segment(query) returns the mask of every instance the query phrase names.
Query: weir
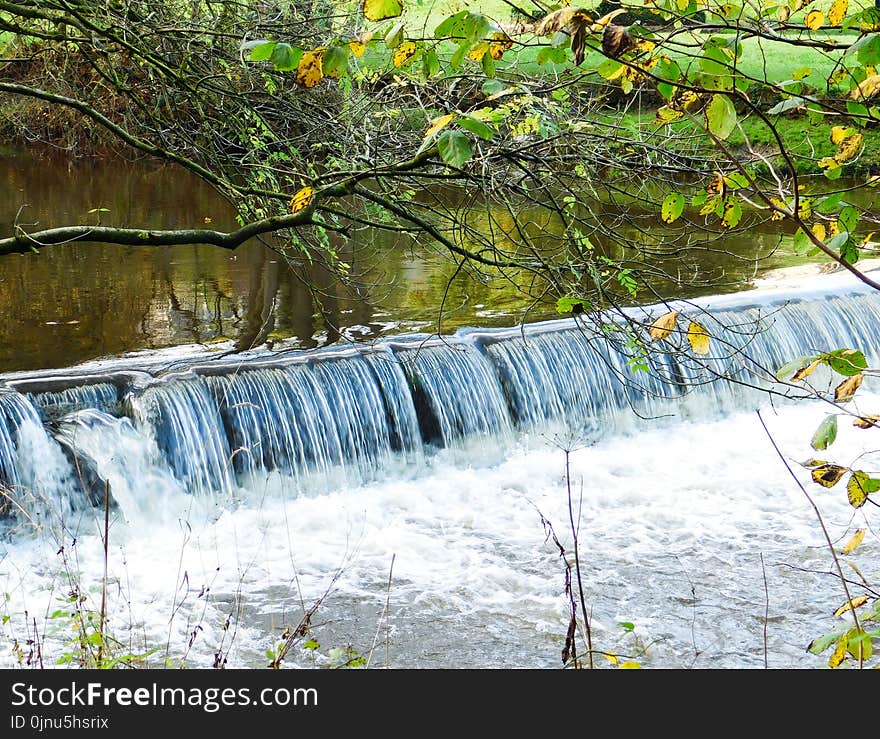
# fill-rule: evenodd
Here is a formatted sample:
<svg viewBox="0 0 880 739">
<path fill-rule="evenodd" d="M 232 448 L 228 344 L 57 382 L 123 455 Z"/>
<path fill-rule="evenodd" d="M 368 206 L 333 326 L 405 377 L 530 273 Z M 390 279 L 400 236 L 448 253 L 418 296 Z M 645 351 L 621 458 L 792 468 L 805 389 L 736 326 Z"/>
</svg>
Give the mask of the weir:
<svg viewBox="0 0 880 739">
<path fill-rule="evenodd" d="M 176 356 L 172 366 L 159 355 L 132 360 L 116 359 L 64 370 L 8 374 L 0 377 L 0 483 L 4 492 L 3 516 L 17 516 L 25 509 L 24 500 L 54 501 L 68 511 L 101 502 L 101 492 L 109 481 L 115 504 L 150 495 L 150 484 L 174 485 L 197 497 L 226 494 L 257 476 L 277 471 L 294 478 L 343 468 L 358 480 L 374 479 L 391 459 L 417 460 L 433 449 L 483 437 L 501 437 L 559 422 L 575 429 L 605 426 L 628 408 L 642 416 L 674 412 L 676 399 L 691 392 L 708 398 L 710 407 L 733 408 L 758 392 L 751 387 L 793 357 L 839 348 L 861 348 L 870 358 L 880 338 L 880 295 L 845 276 L 834 275 L 805 289 L 749 292 L 697 301 L 626 310 L 625 314 L 588 315 L 499 330 L 463 329 L 450 336 L 405 335 L 369 344 L 269 354 Z M 631 338 L 668 310 L 681 310 L 680 332 L 670 337 L 666 353 L 641 354 Z M 709 355 L 694 354 L 684 337 L 690 317 L 701 322 L 712 336 Z"/>
</svg>

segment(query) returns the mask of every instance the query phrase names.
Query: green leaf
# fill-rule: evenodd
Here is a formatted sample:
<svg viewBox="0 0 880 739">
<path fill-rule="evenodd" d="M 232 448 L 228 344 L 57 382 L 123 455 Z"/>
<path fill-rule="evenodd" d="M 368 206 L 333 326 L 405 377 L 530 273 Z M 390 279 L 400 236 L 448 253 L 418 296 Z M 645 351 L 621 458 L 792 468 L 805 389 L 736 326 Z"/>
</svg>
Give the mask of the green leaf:
<svg viewBox="0 0 880 739">
<path fill-rule="evenodd" d="M 709 129 L 711 133 L 721 140 L 727 139 L 734 129 L 737 122 L 737 117 L 733 104 L 727 96 L 715 94 L 706 109 L 706 115 Z"/>
<path fill-rule="evenodd" d="M 322 59 L 322 69 L 325 76 L 338 79 L 347 73 L 349 56 L 349 46 L 340 46 L 334 45 L 327 48 L 324 53 Z"/>
<path fill-rule="evenodd" d="M 550 44 L 553 48 L 564 48 L 569 46 L 571 38 L 565 31 L 559 30 L 552 36 Z"/>
<path fill-rule="evenodd" d="M 842 231 L 853 233 L 859 220 L 860 213 L 856 208 L 850 205 L 847 205 L 841 209 L 838 219 L 838 223 Z"/>
<path fill-rule="evenodd" d="M 808 366 L 820 358 L 820 355 L 812 355 L 808 356 L 802 356 L 789 361 L 777 370 L 776 375 L 777 379 L 781 381 L 790 381 L 795 374 Z"/>
<path fill-rule="evenodd" d="M 618 626 L 628 632 L 632 632 L 635 628 L 635 625 L 631 622 L 618 622 Z"/>
<path fill-rule="evenodd" d="M 739 202 L 735 200 L 730 200 L 725 208 L 722 223 L 726 228 L 735 228 L 741 220 L 742 214 L 742 208 Z"/>
<path fill-rule="evenodd" d="M 816 212 L 824 214 L 828 214 L 836 212 L 843 194 L 839 192 L 820 199 L 815 207 Z"/>
<path fill-rule="evenodd" d="M 282 42 L 275 45 L 270 57 L 270 59 L 277 71 L 292 71 L 296 69 L 303 54 L 302 50 L 298 48 Z"/>
<path fill-rule="evenodd" d="M 403 11 L 403 5 L 402 0 L 364 0 L 363 5 L 363 13 L 366 18 L 372 22 L 376 22 L 400 16 Z"/>
<path fill-rule="evenodd" d="M 457 167 L 461 166 L 472 158 L 472 151 L 470 141 L 467 136 L 458 131 L 446 130 L 439 138 L 437 142 L 439 152 L 444 162 L 450 166 Z"/>
<path fill-rule="evenodd" d="M 806 103 L 804 98 L 797 96 L 792 96 L 781 101 L 767 111 L 767 115 L 777 115 L 802 106 Z"/>
<path fill-rule="evenodd" d="M 248 42 L 242 44 L 242 51 L 250 51 L 248 58 L 252 61 L 264 61 L 270 58 L 277 42 L 269 40 L 262 39 Z"/>
<path fill-rule="evenodd" d="M 484 73 L 488 78 L 494 78 L 496 73 L 496 65 L 491 53 L 488 51 L 481 57 L 481 66 Z"/>
<path fill-rule="evenodd" d="M 597 69 L 598 74 L 605 79 L 609 80 L 616 76 L 618 72 L 623 65 L 619 62 L 612 59 L 608 59 L 600 65 Z"/>
<path fill-rule="evenodd" d="M 826 242 L 826 245 L 829 249 L 836 250 L 843 246 L 849 239 L 849 233 L 845 231 L 841 231 Z"/>
<path fill-rule="evenodd" d="M 467 40 L 463 40 L 458 46 L 450 59 L 450 68 L 455 69 L 460 66 L 471 47 L 471 43 Z"/>
<path fill-rule="evenodd" d="M 839 631 L 831 634 L 827 634 L 812 641 L 807 648 L 807 651 L 815 655 L 818 655 L 825 651 L 838 641 L 845 632 L 843 631 Z"/>
<path fill-rule="evenodd" d="M 811 442 L 811 446 L 817 450 L 823 450 L 833 443 L 836 438 L 838 427 L 837 415 L 828 415 L 819 426 L 813 436 Z"/>
<path fill-rule="evenodd" d="M 439 39 L 454 36 L 463 36 L 464 19 L 468 16 L 470 11 L 466 10 L 462 10 L 443 20 L 435 29 L 434 37 Z"/>
<path fill-rule="evenodd" d="M 685 199 L 683 195 L 676 192 L 672 192 L 667 195 L 661 206 L 661 218 L 666 224 L 671 224 L 681 216 L 685 205 Z"/>
<path fill-rule="evenodd" d="M 850 264 L 854 264 L 859 260 L 860 254 L 858 247 L 855 241 L 850 238 L 840 247 L 840 254 L 843 260 Z"/>
<path fill-rule="evenodd" d="M 588 302 L 580 298 L 566 296 L 558 299 L 556 308 L 558 313 L 565 315 L 570 313 L 574 315 L 583 313 L 588 306 Z"/>
<path fill-rule="evenodd" d="M 494 136 L 495 131 L 482 121 L 469 115 L 463 114 L 456 117 L 456 123 L 461 127 L 473 133 L 484 140 L 491 140 Z"/>
<path fill-rule="evenodd" d="M 800 228 L 798 228 L 793 237 L 793 249 L 796 254 L 803 255 L 813 246 L 813 244 L 808 235 Z"/>
<path fill-rule="evenodd" d="M 839 349 L 823 355 L 820 358 L 828 367 L 839 374 L 849 377 L 857 374 L 863 371 L 867 368 L 867 361 L 864 355 L 861 351 L 850 349 Z"/>
<path fill-rule="evenodd" d="M 433 47 L 428 48 L 423 56 L 423 70 L 425 78 L 431 78 L 439 74 L 441 68 L 438 56 L 435 48 Z"/>
<path fill-rule="evenodd" d="M 391 27 L 384 39 L 384 42 L 387 48 L 394 49 L 402 43 L 404 36 L 405 25 L 401 22 L 400 22 Z"/>
</svg>

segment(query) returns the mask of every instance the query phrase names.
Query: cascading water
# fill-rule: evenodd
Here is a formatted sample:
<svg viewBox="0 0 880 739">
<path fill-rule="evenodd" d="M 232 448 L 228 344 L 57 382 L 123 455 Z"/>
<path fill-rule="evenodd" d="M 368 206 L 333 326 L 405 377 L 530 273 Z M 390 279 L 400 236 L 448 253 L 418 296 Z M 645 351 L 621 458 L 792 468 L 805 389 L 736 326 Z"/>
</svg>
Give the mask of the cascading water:
<svg viewBox="0 0 880 739">
<path fill-rule="evenodd" d="M 681 589 L 682 562 L 704 543 L 694 566 L 703 588 L 725 587 L 710 583 L 760 544 L 749 539 L 759 517 L 780 560 L 797 555 L 801 569 L 814 564 L 822 550 L 803 547 L 811 538 L 810 520 L 787 515 L 799 503 L 782 469 L 741 483 L 733 451 L 712 463 L 712 443 L 733 445 L 749 466 L 770 470 L 776 465 L 748 414 L 719 415 L 724 410 L 755 407 L 765 401 L 760 391 L 726 381 L 706 383 L 713 376 L 753 383 L 795 356 L 854 346 L 873 356 L 880 334 L 879 297 L 850 283 L 833 282 L 827 290 L 803 290 L 800 295 L 743 295 L 705 301 L 712 314 L 699 317 L 712 335 L 712 352 L 694 356 L 683 339 L 669 354 L 646 359 L 651 371 L 638 372 L 624 343 L 608 343 L 568 319 L 512 330 L 464 330 L 442 340 L 415 335 L 373 345 L 207 361 L 203 353 L 183 369 L 163 373 L 158 366 L 79 368 L 75 374 L 23 373 L 8 376 L 0 397 L 0 478 L 9 501 L 33 489 L 54 505 L 67 527 L 53 538 L 77 537 L 71 513 L 100 507 L 107 487 L 113 500 L 114 540 L 126 545 L 115 561 L 123 599 L 152 603 L 116 626 L 167 644 L 192 641 L 192 618 L 198 618 L 206 655 L 226 639 L 221 625 L 232 612 L 240 617 L 239 664 L 258 664 L 273 629 L 332 582 L 341 599 L 327 598 L 328 621 L 350 622 L 350 612 L 372 611 L 394 554 L 400 642 L 452 649 L 429 625 L 449 621 L 496 644 L 436 661 L 479 666 L 509 647 L 509 664 L 553 666 L 556 642 L 566 615 L 558 561 L 541 522 L 552 521 L 562 539 L 568 514 L 560 502 L 560 451 L 541 437 L 561 425 L 582 441 L 599 442 L 572 453 L 572 468 L 584 483 L 581 506 L 595 564 L 590 573 L 599 629 L 610 637 L 614 621 L 647 612 L 642 624 L 669 640 L 668 659 L 683 660 L 684 627 L 661 625 L 661 613 L 678 608 L 674 601 L 651 605 L 618 593 L 618 580 L 654 587 L 659 596 Z M 52 573 L 39 537 L 24 541 L 17 530 L 6 535 L 7 557 L 0 559 L 0 584 L 11 597 L 33 597 L 13 560 L 34 561 L 33 578 Z M 800 406 L 783 411 L 773 431 L 795 446 L 818 411 Z M 732 665 L 749 650 L 748 664 L 755 664 L 752 623 L 742 629 L 744 645 L 718 655 L 718 666 Z M 81 562 L 100 560 L 100 540 L 81 535 L 76 544 Z M 791 664 L 802 659 L 801 633 L 776 646 Z M 669 306 L 630 314 L 646 325 Z M 691 390 L 703 406 L 685 411 L 680 396 Z M 401 664 L 419 665 L 418 649 L 398 657 Z M 3 511 L 8 523 L 21 523 L 15 504 Z M 164 626 L 185 600 L 187 616 Z M 501 450 L 503 460 L 487 462 L 489 449 Z M 656 425 L 632 419 L 665 415 Z M 852 520 L 845 499 L 836 514 Z M 739 628 L 722 614 L 723 629 Z M 872 399 L 869 378 L 862 392 Z"/>
</svg>

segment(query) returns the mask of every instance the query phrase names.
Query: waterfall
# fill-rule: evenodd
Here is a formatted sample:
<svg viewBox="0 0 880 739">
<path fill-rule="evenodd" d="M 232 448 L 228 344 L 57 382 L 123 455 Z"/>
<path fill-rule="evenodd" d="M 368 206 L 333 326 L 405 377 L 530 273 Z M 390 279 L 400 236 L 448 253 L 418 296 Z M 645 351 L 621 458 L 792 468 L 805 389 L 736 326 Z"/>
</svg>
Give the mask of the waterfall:
<svg viewBox="0 0 880 739">
<path fill-rule="evenodd" d="M 713 409 L 740 406 L 760 391 L 750 388 L 793 357 L 845 347 L 861 349 L 877 361 L 879 295 L 858 285 L 831 281 L 829 288 L 706 299 L 702 303 L 634 309 L 627 314 L 642 327 L 612 317 L 598 333 L 582 318 L 551 321 L 505 330 L 465 329 L 449 337 L 409 336 L 373 344 L 208 361 L 203 353 L 182 370 L 163 372 L 156 366 L 124 367 L 118 372 L 78 370 L 76 374 L 18 373 L 0 380 L 0 484 L 7 490 L 29 490 L 46 500 L 59 502 L 66 513 L 102 498 L 101 485 L 112 479 L 114 502 L 129 511 L 145 510 L 137 500 L 158 490 L 212 499 L 246 485 L 256 476 L 279 473 L 297 481 L 342 470 L 347 481 L 355 483 L 377 478 L 392 460 L 414 461 L 434 449 L 480 438 L 504 439 L 517 432 L 560 422 L 573 429 L 603 427 L 618 418 L 674 413 L 681 395 L 698 395 Z M 682 311 L 679 331 L 664 344 L 668 352 L 641 357 L 630 339 L 671 308 Z M 688 316 L 704 324 L 712 338 L 708 354 L 694 354 L 687 341 Z"/>
</svg>

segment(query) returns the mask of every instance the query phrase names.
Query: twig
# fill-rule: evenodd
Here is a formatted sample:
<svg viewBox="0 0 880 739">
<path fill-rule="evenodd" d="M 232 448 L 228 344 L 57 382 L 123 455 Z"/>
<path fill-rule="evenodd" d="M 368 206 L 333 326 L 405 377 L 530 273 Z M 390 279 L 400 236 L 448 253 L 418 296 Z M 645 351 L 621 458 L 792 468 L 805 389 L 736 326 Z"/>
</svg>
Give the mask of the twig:
<svg viewBox="0 0 880 739">
<path fill-rule="evenodd" d="M 758 418 L 774 449 L 782 462 L 797 485 L 801 490 L 813 509 L 818 520 L 846 596 L 847 603 L 851 606 L 849 610 L 853 619 L 856 631 L 862 634 L 862 629 L 855 609 L 852 605 L 852 598 L 838 558 L 831 539 L 819 510 L 812 498 L 794 472 L 779 448 L 766 425 L 760 411 L 756 410 Z M 864 658 L 861 641 L 859 644 L 859 666 L 862 667 Z"/>
</svg>

